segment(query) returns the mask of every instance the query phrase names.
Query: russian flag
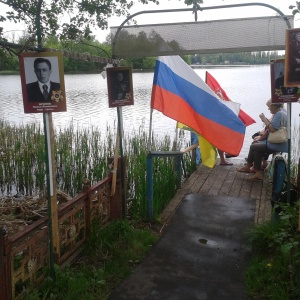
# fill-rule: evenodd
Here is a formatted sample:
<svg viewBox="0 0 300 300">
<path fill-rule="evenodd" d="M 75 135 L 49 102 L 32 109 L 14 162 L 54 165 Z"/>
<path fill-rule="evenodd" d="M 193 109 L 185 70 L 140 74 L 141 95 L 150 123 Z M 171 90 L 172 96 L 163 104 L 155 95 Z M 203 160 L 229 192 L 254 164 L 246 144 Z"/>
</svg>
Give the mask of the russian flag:
<svg viewBox="0 0 300 300">
<path fill-rule="evenodd" d="M 243 144 L 245 132 L 245 125 L 230 108 L 223 104 L 224 101 L 219 100 L 217 96 L 194 71 L 191 67 L 187 64 L 178 56 L 165 56 L 163 57 L 158 57 L 156 61 L 151 100 L 151 108 L 158 110 L 167 116 L 186 125 L 199 134 L 214 146 L 220 150 L 235 155 L 239 154 Z"/>
</svg>

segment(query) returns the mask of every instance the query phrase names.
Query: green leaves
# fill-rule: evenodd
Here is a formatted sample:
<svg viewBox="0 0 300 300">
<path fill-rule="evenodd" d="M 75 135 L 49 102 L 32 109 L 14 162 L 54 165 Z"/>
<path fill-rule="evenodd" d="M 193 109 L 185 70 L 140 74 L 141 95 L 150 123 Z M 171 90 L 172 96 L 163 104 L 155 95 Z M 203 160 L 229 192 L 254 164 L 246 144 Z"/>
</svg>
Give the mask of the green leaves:
<svg viewBox="0 0 300 300">
<path fill-rule="evenodd" d="M 6 0 L 1 2 L 7 5 L 8 11 L 5 16 L 0 16 L 0 22 L 7 20 L 14 22 L 24 22 L 27 26 L 27 30 L 29 34 L 36 34 L 37 28 L 37 20 L 40 20 L 41 36 L 44 37 L 50 34 L 54 34 L 63 39 L 75 39 L 79 37 L 87 37 L 91 32 L 91 27 L 97 27 L 105 30 L 108 26 L 108 17 L 113 15 L 122 16 L 128 16 L 130 8 L 134 5 L 134 1 L 122 0 L 54 0 L 49 1 L 43 0 Z M 158 4 L 157 0 L 139 0 L 142 4 L 147 4 L 151 2 Z M 41 10 L 40 15 L 36 10 L 41 3 Z"/>
<path fill-rule="evenodd" d="M 292 14 L 295 15 L 298 13 L 300 13 L 300 1 L 296 1 L 296 6 L 294 5 L 290 5 L 289 8 L 290 9 L 292 10 Z"/>
</svg>

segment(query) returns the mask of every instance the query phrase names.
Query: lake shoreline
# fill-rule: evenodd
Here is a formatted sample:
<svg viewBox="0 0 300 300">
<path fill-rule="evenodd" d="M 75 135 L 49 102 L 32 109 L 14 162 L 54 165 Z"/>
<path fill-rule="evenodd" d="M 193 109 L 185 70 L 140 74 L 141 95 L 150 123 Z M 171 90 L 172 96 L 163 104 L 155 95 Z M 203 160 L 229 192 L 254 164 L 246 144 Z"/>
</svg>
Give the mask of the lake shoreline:
<svg viewBox="0 0 300 300">
<path fill-rule="evenodd" d="M 215 65 L 209 64 L 204 64 L 206 65 L 200 64 L 191 64 L 190 67 L 194 68 L 192 69 L 197 69 L 197 68 L 201 69 L 205 68 L 209 69 L 214 68 L 225 68 L 244 67 L 250 67 L 265 66 L 269 64 L 213 64 Z M 96 74 L 100 74 L 104 71 L 102 70 L 95 70 L 88 72 L 89 71 L 84 72 L 80 71 L 64 71 L 64 74 L 69 75 L 78 75 L 83 74 L 81 75 Z M 10 70 L 3 70 L 5 71 L 0 71 L 0 75 L 20 75 L 19 69 L 18 71 Z M 154 69 L 133 69 L 132 72 L 154 72 Z"/>
</svg>

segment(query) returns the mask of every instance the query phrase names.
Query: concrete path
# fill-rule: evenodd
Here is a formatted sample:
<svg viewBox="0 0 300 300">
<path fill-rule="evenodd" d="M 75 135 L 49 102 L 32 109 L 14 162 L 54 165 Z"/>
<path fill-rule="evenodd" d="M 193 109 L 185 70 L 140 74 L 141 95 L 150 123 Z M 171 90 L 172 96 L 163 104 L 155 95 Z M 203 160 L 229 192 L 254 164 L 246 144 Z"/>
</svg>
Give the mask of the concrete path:
<svg viewBox="0 0 300 300">
<path fill-rule="evenodd" d="M 226 300 L 247 299 L 246 292 L 243 282 L 243 273 L 250 258 L 251 251 L 246 242 L 245 234 L 248 228 L 257 223 L 261 223 L 270 219 L 271 215 L 271 205 L 270 201 L 271 185 L 266 175 L 262 182 L 251 182 L 247 181 L 248 174 L 239 173 L 235 170 L 244 164 L 244 160 L 238 159 L 232 159 L 233 166 L 221 166 L 217 164 L 212 170 L 201 165 L 188 179 L 163 211 L 160 217 L 165 226 L 162 236 L 143 261 L 134 269 L 133 274 L 124 280 L 110 295 L 109 300 Z"/>
</svg>

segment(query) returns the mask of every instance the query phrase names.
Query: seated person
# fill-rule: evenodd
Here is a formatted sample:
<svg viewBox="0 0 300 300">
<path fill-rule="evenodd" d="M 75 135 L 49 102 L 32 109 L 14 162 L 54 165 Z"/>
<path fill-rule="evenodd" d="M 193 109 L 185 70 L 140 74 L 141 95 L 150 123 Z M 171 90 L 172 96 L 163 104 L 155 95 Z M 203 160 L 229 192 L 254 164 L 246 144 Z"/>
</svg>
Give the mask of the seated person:
<svg viewBox="0 0 300 300">
<path fill-rule="evenodd" d="M 261 168 L 261 163 L 264 156 L 276 152 L 288 152 L 288 142 L 278 143 L 271 143 L 266 140 L 256 143 L 252 143 L 250 147 L 246 165 L 241 168 L 237 169 L 237 172 L 250 173 L 252 164 L 254 168 L 254 175 L 249 178 L 249 180 L 262 180 L 263 176 Z M 286 111 L 282 109 L 282 104 L 278 103 L 272 103 L 270 106 L 270 111 L 273 115 L 272 120 L 268 120 L 264 115 L 265 114 L 260 114 L 259 116 L 266 126 L 269 132 L 274 132 L 279 129 L 281 125 L 287 127 L 287 116 Z"/>
</svg>

